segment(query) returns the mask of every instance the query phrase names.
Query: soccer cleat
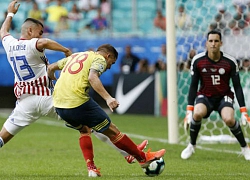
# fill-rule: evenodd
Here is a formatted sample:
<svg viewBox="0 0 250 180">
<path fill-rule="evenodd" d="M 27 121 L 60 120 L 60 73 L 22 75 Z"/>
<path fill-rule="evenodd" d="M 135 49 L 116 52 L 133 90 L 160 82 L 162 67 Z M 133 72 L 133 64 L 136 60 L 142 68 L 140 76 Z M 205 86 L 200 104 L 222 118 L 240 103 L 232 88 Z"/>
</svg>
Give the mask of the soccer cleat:
<svg viewBox="0 0 250 180">
<path fill-rule="evenodd" d="M 100 177 L 101 176 L 100 169 L 101 168 L 96 168 L 96 166 L 94 165 L 87 165 L 88 171 L 88 177 Z"/>
<path fill-rule="evenodd" d="M 150 152 L 150 148 L 145 154 L 146 157 L 144 161 L 139 162 L 142 168 L 145 168 L 149 166 L 149 164 L 155 160 L 157 160 L 164 156 L 164 155 L 166 151 L 165 149 L 162 149 L 158 151 L 154 152 Z"/>
<path fill-rule="evenodd" d="M 142 143 L 137 146 L 138 149 L 142 151 L 145 149 L 148 144 L 148 140 L 144 140 Z M 126 161 L 130 164 L 137 162 L 136 161 L 136 159 L 131 155 L 127 155 L 129 156 L 125 156 Z"/>
<path fill-rule="evenodd" d="M 124 157 L 126 161 L 130 164 L 137 162 L 136 161 L 136 159 L 131 155 L 126 156 Z"/>
<path fill-rule="evenodd" d="M 148 140 L 144 140 L 142 143 L 137 146 L 138 149 L 142 151 L 145 149 L 148 144 Z"/>
<path fill-rule="evenodd" d="M 243 156 L 244 156 L 246 160 L 250 160 L 250 149 L 247 145 L 246 147 L 241 147 L 242 152 L 241 150 L 241 152 Z"/>
<path fill-rule="evenodd" d="M 190 142 L 187 147 L 182 151 L 181 156 L 182 159 L 186 159 L 190 158 L 193 153 L 195 153 L 195 148 Z"/>
</svg>

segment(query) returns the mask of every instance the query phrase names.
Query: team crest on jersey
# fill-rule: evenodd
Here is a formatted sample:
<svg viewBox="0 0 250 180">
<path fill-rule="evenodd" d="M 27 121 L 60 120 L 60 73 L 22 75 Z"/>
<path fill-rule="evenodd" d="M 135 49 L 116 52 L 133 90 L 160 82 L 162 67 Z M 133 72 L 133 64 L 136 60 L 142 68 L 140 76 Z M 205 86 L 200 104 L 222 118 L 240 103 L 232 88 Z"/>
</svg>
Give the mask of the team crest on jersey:
<svg viewBox="0 0 250 180">
<path fill-rule="evenodd" d="M 224 73 L 225 75 L 225 69 L 224 68 L 220 68 L 219 70 L 219 74 L 223 75 Z"/>
<path fill-rule="evenodd" d="M 207 72 L 206 68 L 204 68 L 203 67 L 202 72 Z"/>
<path fill-rule="evenodd" d="M 214 68 L 209 69 L 213 72 L 216 72 L 218 70 Z"/>
<path fill-rule="evenodd" d="M 103 64 L 99 64 L 99 71 L 102 72 L 104 71 L 104 65 Z"/>
</svg>

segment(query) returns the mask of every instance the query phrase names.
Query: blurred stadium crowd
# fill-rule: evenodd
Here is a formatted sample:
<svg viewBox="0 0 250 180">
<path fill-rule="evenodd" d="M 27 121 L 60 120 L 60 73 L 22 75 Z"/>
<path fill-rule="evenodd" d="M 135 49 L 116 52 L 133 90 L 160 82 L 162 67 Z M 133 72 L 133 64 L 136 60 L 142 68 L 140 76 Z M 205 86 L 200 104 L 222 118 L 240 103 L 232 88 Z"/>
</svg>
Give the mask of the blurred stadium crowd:
<svg viewBox="0 0 250 180">
<path fill-rule="evenodd" d="M 107 38 L 112 37 L 165 37 L 167 23 L 166 19 L 165 0 L 71 0 L 18 0 L 21 5 L 17 14 L 13 20 L 12 33 L 20 34 L 21 23 L 28 17 L 38 19 L 44 23 L 44 37 L 48 36 L 52 38 L 73 39 L 97 37 L 102 37 Z M 213 0 L 209 1 L 201 0 L 175 0 L 175 21 L 177 40 L 177 63 L 179 70 L 189 70 L 190 62 L 194 54 L 204 51 L 207 32 L 212 29 L 220 29 L 224 36 L 250 35 L 250 11 L 250 0 Z M 162 70 L 166 69 L 167 62 L 166 58 L 161 54 L 166 52 L 166 44 L 163 43 L 158 45 L 159 51 L 159 55 L 156 59 L 147 61 L 147 57 L 141 58 L 137 63 L 137 72 L 153 72 L 156 70 Z M 0 7 L 2 14 L 0 20 L 3 21 L 6 14 L 6 10 L 10 0 L 0 0 Z M 249 71 L 249 60 L 247 57 L 238 57 L 241 68 L 244 64 L 247 68 L 242 68 Z M 124 48 L 124 55 L 126 54 L 125 45 Z"/>
<path fill-rule="evenodd" d="M 58 37 L 69 38 L 87 37 L 103 36 L 101 37 L 115 36 L 117 32 L 120 35 L 124 34 L 143 35 L 147 31 L 151 30 L 153 26 L 152 20 L 154 17 L 157 7 L 162 9 L 164 0 L 153 1 L 149 0 L 144 1 L 140 0 L 127 0 L 123 1 L 107 0 L 19 0 L 20 6 L 17 16 L 14 17 L 12 29 L 15 33 L 19 33 L 22 22 L 28 17 L 36 18 L 43 22 L 45 26 L 45 35 L 54 35 Z M 4 13 L 0 17 L 2 21 L 6 15 L 6 11 L 8 4 L 11 0 L 0 0 L 0 10 Z M 147 18 L 148 21 L 143 27 L 135 22 L 142 22 Z M 136 10 L 138 14 L 134 14 Z M 136 6 L 136 8 L 132 7 Z"/>
<path fill-rule="evenodd" d="M 139 35 L 164 35 L 166 20 L 165 13 L 165 0 L 125 0 L 121 1 L 117 0 L 20 0 L 21 5 L 18 13 L 13 22 L 13 30 L 20 32 L 20 25 L 26 17 L 31 17 L 44 21 L 46 33 L 55 34 L 59 36 L 66 33 L 69 37 L 89 34 L 88 35 L 112 36 L 126 34 Z M 250 12 L 249 14 L 250 0 L 213 0 L 209 1 L 199 0 L 175 0 L 176 8 L 176 15 L 175 19 L 176 23 L 177 33 L 180 34 L 184 31 L 191 33 L 204 33 L 211 29 L 217 28 L 222 30 L 223 34 L 227 35 L 234 34 L 249 34 Z M 3 13 L 0 19 L 3 20 L 6 9 L 10 0 L 0 0 L 0 9 Z M 65 38 L 65 34 L 60 36 Z"/>
</svg>

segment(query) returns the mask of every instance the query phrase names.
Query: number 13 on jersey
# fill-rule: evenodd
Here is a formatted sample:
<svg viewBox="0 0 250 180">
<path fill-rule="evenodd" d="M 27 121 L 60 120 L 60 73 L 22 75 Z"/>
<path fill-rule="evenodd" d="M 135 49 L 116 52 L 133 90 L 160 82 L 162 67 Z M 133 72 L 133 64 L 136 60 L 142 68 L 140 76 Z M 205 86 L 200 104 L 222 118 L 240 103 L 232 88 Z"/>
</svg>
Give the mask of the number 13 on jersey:
<svg viewBox="0 0 250 180">
<path fill-rule="evenodd" d="M 19 81 L 23 81 L 23 80 L 25 81 L 33 78 L 34 76 L 35 78 L 35 74 L 34 72 L 28 63 L 25 56 L 18 56 L 14 57 L 10 57 L 10 59 L 13 64 L 13 69 L 15 73 L 19 80 Z"/>
</svg>

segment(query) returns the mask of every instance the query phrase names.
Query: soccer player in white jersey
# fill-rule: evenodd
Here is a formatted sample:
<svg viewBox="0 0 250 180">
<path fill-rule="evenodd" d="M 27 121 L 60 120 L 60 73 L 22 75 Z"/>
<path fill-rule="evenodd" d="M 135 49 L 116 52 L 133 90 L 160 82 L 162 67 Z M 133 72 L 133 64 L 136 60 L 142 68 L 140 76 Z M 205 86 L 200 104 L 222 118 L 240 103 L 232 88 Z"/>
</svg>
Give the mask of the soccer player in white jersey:
<svg viewBox="0 0 250 180">
<path fill-rule="evenodd" d="M 73 53 L 67 48 L 52 40 L 46 38 L 42 38 L 43 30 L 43 24 L 37 20 L 30 18 L 26 19 L 21 28 L 21 35 L 20 39 L 14 38 L 9 32 L 11 22 L 13 17 L 18 10 L 20 4 L 16 5 L 17 1 L 15 0 L 10 3 L 8 7 L 8 14 L 1 28 L 0 34 L 2 39 L 2 43 L 6 52 L 8 60 L 11 66 L 15 76 L 14 93 L 17 99 L 15 108 L 4 124 L 0 132 L 0 148 L 4 145 L 20 131 L 24 128 L 32 123 L 42 116 L 56 116 L 53 105 L 52 98 L 52 92 L 53 88 L 51 80 L 47 77 L 47 69 L 48 61 L 44 53 L 45 49 L 60 51 L 64 53 L 66 57 Z"/>
<path fill-rule="evenodd" d="M 43 51 L 47 49 L 64 52 L 66 57 L 72 54 L 72 52 L 58 43 L 52 40 L 46 38 L 42 38 L 43 30 L 43 23 L 31 18 L 26 19 L 22 26 L 20 39 L 13 38 L 9 32 L 11 22 L 13 17 L 18 10 L 20 4 L 16 5 L 17 1 L 13 1 L 9 4 L 8 11 L 8 15 L 1 28 L 0 34 L 2 39 L 2 42 L 6 52 L 8 60 L 12 68 L 15 75 L 15 79 L 14 92 L 17 99 L 16 106 L 12 113 L 4 124 L 0 133 L 0 148 L 16 135 L 21 130 L 35 121 L 42 116 L 58 117 L 54 109 L 52 99 L 52 94 L 53 86 L 51 81 L 47 76 L 47 69 L 48 61 Z M 135 158 L 123 151 L 115 147 L 106 136 L 96 132 L 94 132 L 95 136 L 99 139 L 115 148 L 124 156 L 128 163 L 134 162 Z M 82 151 L 88 147 L 83 143 L 85 138 L 80 138 L 79 143 Z M 138 147 L 138 148 L 142 150 L 147 146 L 147 141 L 143 141 Z M 90 145 L 92 146 L 92 141 Z"/>
</svg>

